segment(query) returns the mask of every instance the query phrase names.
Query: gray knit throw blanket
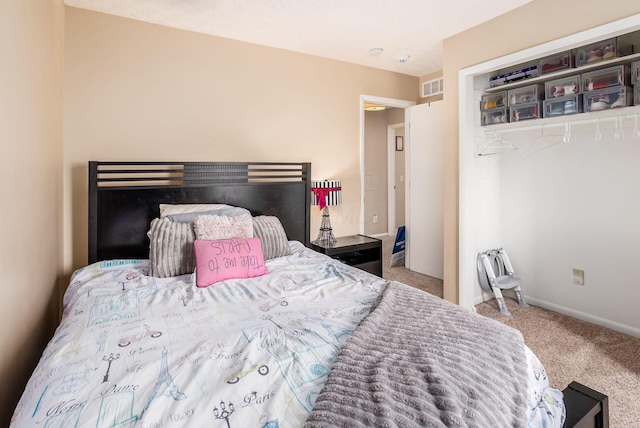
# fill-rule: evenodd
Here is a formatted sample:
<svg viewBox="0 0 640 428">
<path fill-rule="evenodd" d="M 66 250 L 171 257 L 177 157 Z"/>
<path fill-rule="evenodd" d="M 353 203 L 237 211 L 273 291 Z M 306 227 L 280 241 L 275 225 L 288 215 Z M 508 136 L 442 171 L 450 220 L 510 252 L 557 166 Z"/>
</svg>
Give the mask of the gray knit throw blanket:
<svg viewBox="0 0 640 428">
<path fill-rule="evenodd" d="M 490 428 L 524 427 L 526 423 L 526 400 L 527 378 L 523 338 L 519 331 L 404 284 L 391 282 L 368 316 L 363 320 L 343 347 L 304 427 L 467 427 Z"/>
</svg>

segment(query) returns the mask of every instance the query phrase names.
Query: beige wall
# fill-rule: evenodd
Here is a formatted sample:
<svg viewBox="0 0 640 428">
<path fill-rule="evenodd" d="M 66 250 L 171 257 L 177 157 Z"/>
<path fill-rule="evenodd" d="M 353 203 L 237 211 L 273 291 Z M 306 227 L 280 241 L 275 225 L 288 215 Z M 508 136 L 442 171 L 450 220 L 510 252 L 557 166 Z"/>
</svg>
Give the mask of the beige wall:
<svg viewBox="0 0 640 428">
<path fill-rule="evenodd" d="M 418 78 L 182 31 L 65 7 L 60 0 L 35 1 L 7 1 L 0 4 L 0 52 L 4 59 L 0 74 L 3 91 L 0 116 L 0 139 L 4 154 L 0 161 L 5 209 L 0 212 L 3 238 L 0 242 L 3 298 L 0 302 L 0 426 L 6 426 L 21 391 L 53 329 L 57 313 L 57 278 L 86 263 L 86 162 L 91 159 L 110 160 L 236 160 L 313 161 L 313 177 L 342 177 L 345 203 L 331 212 L 336 234 L 357 233 L 359 206 L 359 94 L 410 100 L 418 99 Z M 458 73 L 459 69 L 639 12 L 640 6 L 636 0 L 620 0 L 603 7 L 599 0 L 535 1 L 494 20 L 448 39 L 444 43 L 445 115 L 445 298 L 457 301 Z M 551 9 L 556 16 L 572 16 L 559 26 L 532 25 L 547 20 Z M 63 33 L 65 62 L 64 121 L 62 113 Z M 321 218 L 314 213 L 312 236 Z"/>
<path fill-rule="evenodd" d="M 335 235 L 355 233 L 359 231 L 360 189 L 359 103 L 361 94 L 416 101 L 418 78 L 335 61 L 188 32 L 67 7 L 65 45 L 64 175 L 65 199 L 65 268 L 67 272 L 86 263 L 86 177 L 88 160 L 192 160 L 311 161 L 313 178 L 341 178 L 343 182 L 343 205 L 330 210 Z M 312 238 L 317 234 L 321 217 L 317 210 L 312 210 Z"/>
<path fill-rule="evenodd" d="M 422 83 L 424 82 L 443 77 L 443 71 L 441 70 L 436 72 L 425 75 L 420 77 L 419 82 L 419 97 L 421 93 Z M 436 101 L 443 100 L 444 93 L 443 94 L 435 95 L 430 97 L 420 98 L 420 103 L 426 103 Z M 443 85 L 446 92 L 446 83 L 443 79 Z"/>
<path fill-rule="evenodd" d="M 445 186 L 444 193 L 445 245 L 444 298 L 454 302 L 458 300 L 458 130 L 458 74 L 461 69 L 493 59 L 504 55 L 610 22 L 640 12 L 640 3 L 635 0 L 621 0 L 604 4 L 598 0 L 568 0 L 561 2 L 554 0 L 536 0 L 495 19 L 445 40 L 444 44 L 443 73 L 445 84 L 444 104 L 446 121 L 445 126 Z M 558 25 L 542 25 L 549 20 L 551 10 L 553 16 L 572 16 Z"/>
<path fill-rule="evenodd" d="M 62 78 L 64 11 L 62 0 L 37 1 L 4 1 L 0 3 L 0 53 L 2 60 L 0 71 L 0 85 L 3 89 L 0 104 L 0 141 L 2 152 L 0 159 L 0 178 L 3 207 L 0 211 L 1 238 L 0 243 L 0 269 L 2 273 L 0 311 L 0 426 L 7 426 L 15 406 L 26 383 L 55 327 L 57 320 L 57 280 L 60 270 L 61 226 L 62 92 Z"/>
</svg>

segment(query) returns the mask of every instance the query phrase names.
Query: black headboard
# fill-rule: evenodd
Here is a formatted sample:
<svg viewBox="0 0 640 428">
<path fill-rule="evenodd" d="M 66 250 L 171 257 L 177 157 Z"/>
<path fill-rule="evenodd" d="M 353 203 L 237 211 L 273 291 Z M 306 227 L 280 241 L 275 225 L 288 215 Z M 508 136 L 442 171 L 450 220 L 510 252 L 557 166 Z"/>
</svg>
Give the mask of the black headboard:
<svg viewBox="0 0 640 428">
<path fill-rule="evenodd" d="M 309 244 L 310 220 L 310 163 L 236 162 L 107 162 L 89 161 L 89 210 L 88 263 L 119 258 L 148 259 L 149 245 L 147 234 L 151 220 L 159 216 L 159 204 L 219 203 L 247 208 L 254 215 L 274 215 L 280 219 L 289 239 Z"/>
</svg>

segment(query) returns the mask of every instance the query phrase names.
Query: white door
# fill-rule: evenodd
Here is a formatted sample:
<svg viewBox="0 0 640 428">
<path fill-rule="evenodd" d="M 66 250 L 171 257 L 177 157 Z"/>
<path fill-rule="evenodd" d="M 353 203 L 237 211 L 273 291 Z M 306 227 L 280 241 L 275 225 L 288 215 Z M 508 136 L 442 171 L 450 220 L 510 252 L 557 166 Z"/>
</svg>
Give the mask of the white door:
<svg viewBox="0 0 640 428">
<path fill-rule="evenodd" d="M 439 101 L 410 107 L 406 109 L 405 117 L 408 124 L 405 148 L 406 156 L 406 219 L 405 264 L 408 269 L 437 278 L 443 279 L 443 124 L 443 103 Z"/>
</svg>

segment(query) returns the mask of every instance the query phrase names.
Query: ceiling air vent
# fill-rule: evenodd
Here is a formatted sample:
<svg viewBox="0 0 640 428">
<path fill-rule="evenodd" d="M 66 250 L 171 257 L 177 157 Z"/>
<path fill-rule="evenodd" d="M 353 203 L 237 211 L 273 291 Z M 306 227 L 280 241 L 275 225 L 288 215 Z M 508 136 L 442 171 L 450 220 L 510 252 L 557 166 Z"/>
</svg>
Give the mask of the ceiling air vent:
<svg viewBox="0 0 640 428">
<path fill-rule="evenodd" d="M 421 83 L 421 97 L 424 98 L 444 93 L 443 92 L 443 78 L 439 78 Z"/>
</svg>

